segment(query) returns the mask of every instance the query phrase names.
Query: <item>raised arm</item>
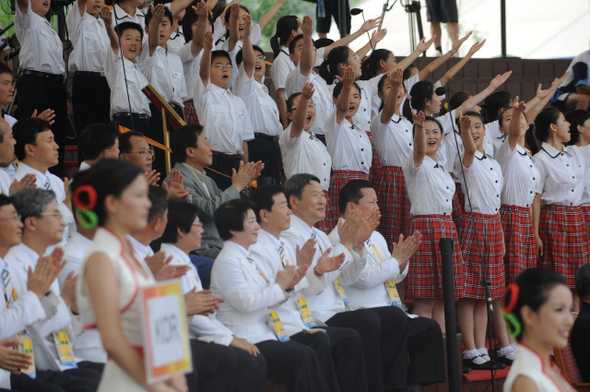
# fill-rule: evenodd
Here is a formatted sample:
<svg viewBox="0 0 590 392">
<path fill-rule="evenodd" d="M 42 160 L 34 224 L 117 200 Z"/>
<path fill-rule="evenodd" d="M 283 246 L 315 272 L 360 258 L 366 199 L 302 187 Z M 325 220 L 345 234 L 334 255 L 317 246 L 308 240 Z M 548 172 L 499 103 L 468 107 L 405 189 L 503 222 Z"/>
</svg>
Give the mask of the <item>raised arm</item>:
<svg viewBox="0 0 590 392">
<path fill-rule="evenodd" d="M 309 103 L 315 91 L 312 83 L 305 82 L 303 87 L 297 107 L 294 112 L 292 124 L 291 123 L 290 136 L 293 138 L 299 137 L 304 129 L 306 117 L 309 107 Z"/>
<path fill-rule="evenodd" d="M 346 115 L 348 111 L 350 99 L 350 95 L 354 81 L 355 77 L 354 71 L 351 66 L 344 69 L 344 74 L 340 81 L 343 85 L 340 95 L 338 96 L 336 108 L 336 116 L 337 124 L 341 124 Z"/>
<path fill-rule="evenodd" d="M 239 20 L 240 8 L 237 3 L 233 4 L 230 10 L 230 17 L 229 21 L 230 33 L 228 40 L 228 52 L 233 51 L 239 39 Z"/>
<path fill-rule="evenodd" d="M 464 151 L 463 164 L 465 168 L 469 168 L 472 164 L 474 160 L 476 150 L 477 150 L 475 143 L 471 134 L 471 118 L 468 116 L 463 116 L 460 112 L 460 134 L 464 147 Z"/>
<path fill-rule="evenodd" d="M 83 16 L 86 11 L 87 5 L 87 0 L 77 0 L 78 11 L 81 17 L 82 16 Z"/>
<path fill-rule="evenodd" d="M 199 75 L 204 85 L 207 86 L 209 81 L 211 64 L 211 52 L 213 45 L 213 36 L 211 32 L 206 32 L 204 40 L 204 46 L 203 50 L 204 50 L 201 60 Z"/>
<path fill-rule="evenodd" d="M 229 8 L 236 4 L 240 4 L 242 0 L 233 0 L 229 3 L 228 3 L 224 9 L 224 11 L 217 17 L 223 21 L 225 20 L 225 15 Z M 212 8 L 211 10 L 208 11 L 212 11 Z"/>
<path fill-rule="evenodd" d="M 276 2 L 266 14 L 262 16 L 258 23 L 260 27 L 261 31 L 264 31 L 265 27 L 270 23 L 275 16 L 276 16 L 284 2 L 284 0 L 277 0 Z"/>
<path fill-rule="evenodd" d="M 436 37 L 435 34 L 431 39 L 426 42 L 424 37 L 422 39 L 413 53 L 412 53 L 397 64 L 397 68 L 404 70 L 408 67 L 423 53 L 430 48 Z"/>
<path fill-rule="evenodd" d="M 509 71 L 501 75 L 497 75 L 490 83 L 489 86 L 476 95 L 472 96 L 461 104 L 455 111 L 455 117 L 457 118 L 459 112 L 465 112 L 469 111 L 472 107 L 481 102 L 500 86 L 510 77 L 512 71 Z"/>
<path fill-rule="evenodd" d="M 403 78 L 403 70 L 400 68 L 396 68 L 393 72 L 386 76 L 391 85 L 389 93 L 384 103 L 384 107 L 381 116 L 381 124 L 387 124 L 391 119 L 394 114 L 399 111 L 400 104 L 398 101 L 397 97 L 402 84 Z"/>
<path fill-rule="evenodd" d="M 303 32 L 303 43 L 302 52 L 300 58 L 300 73 L 305 76 L 308 76 L 314 64 L 314 49 L 312 40 L 313 28 L 313 21 L 309 15 L 305 15 L 302 22 L 301 28 Z"/>
<path fill-rule="evenodd" d="M 355 54 L 362 60 L 368 53 L 373 47 L 376 47 L 377 43 L 381 41 L 386 35 L 387 33 L 387 29 L 383 29 L 378 31 L 376 30 L 372 32 L 371 38 L 368 43 L 356 52 Z"/>
<path fill-rule="evenodd" d="M 248 14 L 244 20 L 244 24 L 243 47 L 242 46 L 243 63 L 242 65 L 245 69 L 246 74 L 250 79 L 253 74 L 255 66 L 255 56 L 253 48 L 251 41 L 251 27 L 252 17 Z"/>
<path fill-rule="evenodd" d="M 528 102 L 527 103 L 527 108 L 524 113 L 527 114 L 528 123 L 532 124 L 539 113 L 547 104 L 550 100 L 554 93 L 561 84 L 569 74 L 567 71 L 561 78 L 555 78 L 551 85 L 550 89 L 543 90 L 541 84 L 538 86 L 535 98 Z M 534 105 L 531 108 L 530 105 Z"/>
<path fill-rule="evenodd" d="M 413 153 L 414 166 L 419 167 L 422 163 L 426 154 L 427 147 L 426 136 L 424 128 L 424 123 L 425 117 L 424 113 L 420 111 L 418 114 L 413 113 L 414 133 L 414 143 L 415 147 Z"/>
<path fill-rule="evenodd" d="M 381 21 L 381 17 L 375 19 L 371 19 L 364 22 L 360 29 L 353 33 L 325 47 L 324 56 L 327 57 L 331 50 L 336 47 L 341 46 L 346 46 L 361 36 L 365 33 L 377 27 Z"/>
<path fill-rule="evenodd" d="M 21 13 L 26 14 L 28 13 L 29 1 L 30 0 L 17 0 L 17 4 Z"/>
<path fill-rule="evenodd" d="M 526 109 L 526 105 L 524 101 L 520 101 L 518 96 L 514 99 L 512 111 L 509 127 L 509 132 L 508 137 L 509 147 L 513 150 L 515 149 L 519 139 L 526 133 L 526 129 L 522 129 L 521 124 L 521 117 L 523 113 Z"/>
<path fill-rule="evenodd" d="M 114 53 L 117 55 L 119 54 L 119 38 L 112 25 L 112 15 L 111 11 L 107 5 L 101 11 L 101 17 L 104 22 L 106 31 L 109 38 L 111 47 Z"/>
<path fill-rule="evenodd" d="M 468 39 L 472 32 L 469 32 L 467 35 L 457 41 L 453 46 L 451 50 L 442 56 L 438 57 L 426 66 L 426 67 L 419 71 L 419 76 L 421 81 L 423 80 L 447 61 L 455 54 L 456 54 L 464 42 Z"/>
<path fill-rule="evenodd" d="M 486 40 L 484 39 L 481 43 L 477 42 L 471 47 L 467 55 L 463 58 L 443 75 L 443 76 L 439 81 L 441 86 L 445 86 L 465 65 L 472 57 L 476 52 L 480 50 L 483 45 L 485 44 Z"/>
<path fill-rule="evenodd" d="M 212 12 L 215 7 L 218 3 L 218 0 L 210 0 L 206 1 L 206 4 L 208 12 Z"/>
<path fill-rule="evenodd" d="M 153 55 L 159 44 L 159 32 L 160 26 L 164 16 L 164 4 L 157 4 L 156 6 L 150 5 L 151 11 L 153 15 L 150 25 L 148 29 L 148 38 L 149 54 L 150 58 Z"/>
<path fill-rule="evenodd" d="M 192 7 L 194 11 L 198 17 L 197 24 L 191 43 L 191 53 L 193 57 L 197 57 L 203 49 L 204 45 L 203 41 L 207 27 L 208 22 L 208 15 L 207 4 L 200 2 L 197 5 Z"/>
</svg>

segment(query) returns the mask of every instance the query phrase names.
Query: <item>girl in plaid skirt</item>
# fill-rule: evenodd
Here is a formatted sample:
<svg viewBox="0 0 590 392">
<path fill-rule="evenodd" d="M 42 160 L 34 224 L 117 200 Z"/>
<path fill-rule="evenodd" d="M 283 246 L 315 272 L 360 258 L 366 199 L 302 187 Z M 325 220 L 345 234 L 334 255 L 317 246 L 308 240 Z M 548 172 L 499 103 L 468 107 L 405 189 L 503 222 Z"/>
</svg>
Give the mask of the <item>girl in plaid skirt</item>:
<svg viewBox="0 0 590 392">
<path fill-rule="evenodd" d="M 565 117 L 570 124 L 570 129 L 571 139 L 568 145 L 573 146 L 584 147 L 590 144 L 590 111 L 582 110 L 574 110 Z M 586 227 L 590 227 L 590 176 L 586 175 L 584 179 L 585 184 L 580 207 L 583 213 L 586 223 Z M 590 242 L 590 231 L 588 237 Z"/>
<path fill-rule="evenodd" d="M 533 221 L 540 266 L 553 269 L 567 279 L 570 289 L 575 288 L 575 273 L 590 258 L 590 248 L 588 242 L 586 222 L 581 212 L 580 204 L 584 190 L 584 180 L 590 167 L 590 147 L 564 146 L 570 139 L 570 125 L 560 111 L 554 108 L 547 108 L 540 112 L 535 119 L 537 138 L 543 141 L 541 149 L 533 158 L 540 173 L 539 185 L 533 206 Z M 573 289 L 574 297 L 574 310 L 579 309 L 579 298 Z"/>
</svg>

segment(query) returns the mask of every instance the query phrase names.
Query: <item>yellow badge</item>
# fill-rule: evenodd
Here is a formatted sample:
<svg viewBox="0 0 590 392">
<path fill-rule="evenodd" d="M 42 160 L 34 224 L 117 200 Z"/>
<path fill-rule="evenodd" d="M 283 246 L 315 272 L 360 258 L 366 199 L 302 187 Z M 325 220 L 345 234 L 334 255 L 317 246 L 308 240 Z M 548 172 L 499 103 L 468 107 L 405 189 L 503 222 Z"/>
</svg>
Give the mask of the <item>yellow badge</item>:
<svg viewBox="0 0 590 392">
<path fill-rule="evenodd" d="M 305 298 L 302 296 L 300 296 L 296 298 L 296 303 L 299 311 L 301 315 L 303 321 L 306 327 L 309 328 L 315 327 L 316 325 L 313 319 L 311 312 L 308 307 Z"/>
<path fill-rule="evenodd" d="M 393 280 L 388 280 L 385 284 L 387 291 L 392 302 L 392 305 L 401 306 L 402 304 L 401 299 L 398 292 L 395 284 Z"/>
<path fill-rule="evenodd" d="M 62 365 L 73 368 L 77 368 L 77 367 L 71 347 L 67 333 L 64 331 L 57 332 L 53 332 L 54 343 L 55 343 L 59 356 Z"/>
<path fill-rule="evenodd" d="M 333 284 L 340 297 L 345 304 L 349 304 L 349 300 L 339 279 L 337 277 L 333 282 Z"/>
<path fill-rule="evenodd" d="M 289 337 L 279 317 L 277 312 L 271 309 L 268 313 L 269 320 L 277 337 L 279 341 L 284 342 L 288 341 Z"/>
<path fill-rule="evenodd" d="M 21 373 L 26 374 L 31 378 L 34 379 L 36 378 L 36 369 L 34 359 L 34 351 L 33 344 L 32 340 L 26 331 L 21 331 L 16 337 L 16 339 L 19 343 L 17 350 L 24 353 L 29 355 L 32 363 L 27 369 L 20 369 Z"/>
</svg>

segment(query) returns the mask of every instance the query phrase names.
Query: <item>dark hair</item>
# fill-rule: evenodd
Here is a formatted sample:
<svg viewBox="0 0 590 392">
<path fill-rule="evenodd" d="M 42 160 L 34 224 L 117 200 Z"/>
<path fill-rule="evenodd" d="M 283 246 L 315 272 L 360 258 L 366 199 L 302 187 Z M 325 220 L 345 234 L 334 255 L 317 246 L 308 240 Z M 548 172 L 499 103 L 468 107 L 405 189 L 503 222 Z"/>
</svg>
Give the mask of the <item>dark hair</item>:
<svg viewBox="0 0 590 392">
<path fill-rule="evenodd" d="M 510 94 L 506 91 L 495 91 L 487 97 L 484 101 L 483 110 L 484 108 L 484 114 L 487 122 L 491 122 L 499 119 L 499 111 L 506 108 L 511 107 L 511 103 L 512 105 Z"/>
<path fill-rule="evenodd" d="M 387 61 L 389 56 L 393 54 L 390 50 L 384 49 L 375 49 L 370 56 L 365 59 L 362 63 L 361 67 L 362 73 L 361 80 L 368 80 L 378 75 L 380 70 L 380 60 Z"/>
<path fill-rule="evenodd" d="M 176 243 L 178 240 L 178 230 L 186 234 L 191 231 L 193 222 L 194 222 L 198 215 L 198 209 L 196 205 L 185 201 L 177 200 L 173 200 L 168 203 L 168 221 L 164 232 L 161 237 L 161 241 L 164 243 Z"/>
<path fill-rule="evenodd" d="M 556 124 L 562 112 L 558 109 L 553 107 L 547 107 L 540 112 L 535 119 L 535 128 L 536 126 L 535 136 L 541 141 L 545 142 L 549 139 L 550 133 L 550 124 Z"/>
<path fill-rule="evenodd" d="M 590 263 L 584 263 L 577 272 L 575 276 L 576 284 L 576 291 L 581 301 L 587 301 L 590 297 Z"/>
<path fill-rule="evenodd" d="M 0 194 L 0 208 L 6 205 L 9 205 L 13 204 L 13 200 L 8 196 L 3 194 Z"/>
<path fill-rule="evenodd" d="M 414 64 L 410 64 L 403 72 L 403 77 L 402 75 L 403 80 L 405 80 L 409 79 L 413 69 L 418 69 L 418 67 Z"/>
<path fill-rule="evenodd" d="M 290 54 L 294 54 L 296 45 L 297 45 L 298 41 L 302 40 L 303 38 L 303 34 L 300 34 L 294 37 L 289 45 L 289 50 Z"/>
<path fill-rule="evenodd" d="M 227 51 L 223 50 L 215 50 L 211 52 L 211 64 L 213 64 L 214 60 L 221 57 L 229 60 L 230 65 L 233 65 L 232 60 L 230 55 Z"/>
<path fill-rule="evenodd" d="M 74 180 L 71 184 L 72 195 L 80 187 L 87 185 L 91 186 L 96 192 L 97 196 L 96 204 L 93 210 L 96 214 L 98 218 L 99 225 L 104 225 L 107 218 L 107 214 L 104 205 L 106 197 L 110 195 L 119 198 L 126 188 L 139 177 L 144 175 L 141 169 L 137 166 L 127 161 L 114 159 L 102 159 L 86 171 L 79 172 L 74 176 Z M 88 202 L 88 198 L 81 196 L 83 202 Z"/>
<path fill-rule="evenodd" d="M 333 84 L 336 79 L 336 76 L 340 76 L 339 71 L 339 65 L 343 63 L 347 65 L 349 64 L 349 53 L 350 49 L 346 46 L 339 46 L 332 49 L 328 55 L 327 59 L 322 63 L 319 70 L 319 74 L 326 82 L 329 85 Z"/>
<path fill-rule="evenodd" d="M 333 98 L 338 98 L 344 86 L 343 85 L 341 82 L 338 82 L 334 88 L 333 91 Z M 362 95 L 360 87 L 357 83 L 358 82 L 353 82 L 353 86 L 356 87 L 359 93 L 359 97 L 363 96 Z"/>
<path fill-rule="evenodd" d="M 132 137 L 139 137 L 144 138 L 144 136 L 141 132 L 133 131 L 129 131 L 119 135 L 119 149 L 121 154 L 131 152 L 131 151 L 133 147 L 130 141 Z"/>
<path fill-rule="evenodd" d="M 260 220 L 259 213 L 261 209 L 271 212 L 274 204 L 274 196 L 281 194 L 286 195 L 285 190 L 282 186 L 274 184 L 265 184 L 260 186 L 251 194 L 250 199 L 255 203 L 256 207 L 254 210 L 256 214 L 258 219 Z"/>
<path fill-rule="evenodd" d="M 164 18 L 168 18 L 170 22 L 171 25 L 175 24 L 174 23 L 173 17 L 171 12 L 169 8 L 168 7 L 164 7 Z M 151 10 L 151 8 L 149 8 L 147 13 L 145 16 L 145 26 L 149 28 L 149 23 L 152 19 L 153 18 L 153 14 Z"/>
<path fill-rule="evenodd" d="M 134 22 L 127 21 L 125 22 L 119 23 L 115 28 L 116 31 L 119 37 L 121 37 L 123 33 L 127 30 L 135 30 L 139 32 L 141 41 L 143 41 L 143 38 L 144 32 L 140 25 L 139 24 Z"/>
<path fill-rule="evenodd" d="M 590 117 L 590 111 L 578 109 L 570 112 L 566 115 L 566 119 L 570 124 L 570 130 L 571 138 L 568 144 L 570 145 L 574 145 L 579 142 L 580 137 L 580 133 L 577 126 L 582 126 Z"/>
<path fill-rule="evenodd" d="M 171 146 L 172 152 L 176 161 L 181 163 L 186 161 L 186 148 L 191 147 L 196 147 L 198 138 L 200 136 L 204 129 L 201 125 L 195 124 L 183 126 L 172 132 L 171 139 Z"/>
<path fill-rule="evenodd" d="M 452 95 L 448 102 L 449 110 L 450 111 L 457 109 L 459 107 L 472 96 L 471 95 L 468 91 L 460 91 Z"/>
<path fill-rule="evenodd" d="M 440 121 L 435 118 L 431 116 L 426 116 L 424 122 L 425 123 L 428 121 L 435 122 L 438 126 L 444 138 L 444 130 Z M 414 123 L 412 130 L 412 136 L 414 136 L 415 132 L 415 127 L 416 125 Z"/>
<path fill-rule="evenodd" d="M 0 63 L 0 75 L 6 73 L 10 74 L 12 77 L 14 74 L 11 68 L 5 64 L 1 62 Z"/>
<path fill-rule="evenodd" d="M 334 43 L 334 40 L 333 40 L 329 38 L 318 38 L 318 39 L 313 41 L 314 47 L 317 49 L 323 48 L 328 46 Z"/>
<path fill-rule="evenodd" d="M 515 282 L 518 287 L 518 298 L 514 307 L 510 313 L 513 314 L 524 329 L 524 325 L 521 313 L 521 309 L 525 306 L 527 306 L 536 313 L 548 299 L 550 291 L 557 286 L 562 285 L 567 286 L 566 280 L 556 272 L 552 270 L 539 267 L 534 267 L 524 271 L 517 277 Z M 514 291 L 508 290 L 503 299 L 503 304 L 509 304 L 513 299 Z M 515 337 L 519 342 L 522 338 L 523 330 Z"/>
<path fill-rule="evenodd" d="M 14 137 L 16 141 L 15 149 L 15 153 L 18 159 L 22 161 L 26 156 L 25 149 L 25 145 L 30 144 L 36 147 L 37 138 L 40 133 L 47 131 L 51 131 L 51 125 L 46 121 L 36 118 L 28 118 L 17 121 L 12 128 Z"/>
<path fill-rule="evenodd" d="M 411 97 L 411 105 L 413 110 L 420 111 L 424 111 L 425 107 L 425 103 L 426 99 L 431 100 L 434 93 L 434 88 L 433 84 L 429 81 L 418 81 L 412 88 L 410 93 Z"/>
<path fill-rule="evenodd" d="M 482 124 L 486 124 L 484 122 L 484 120 L 481 114 L 477 112 L 473 111 L 468 111 L 463 114 L 465 116 L 475 117 L 479 118 L 482 122 Z"/>
<path fill-rule="evenodd" d="M 301 200 L 304 188 L 307 185 L 314 181 L 321 184 L 319 178 L 314 175 L 306 173 L 300 173 L 294 175 L 285 182 L 284 187 L 286 194 L 288 203 L 291 195 L 295 197 L 299 200 Z"/>
<path fill-rule="evenodd" d="M 254 204 L 250 201 L 238 199 L 227 202 L 221 205 L 214 213 L 214 219 L 216 226 L 221 238 L 225 241 L 230 240 L 233 236 L 230 231 L 240 232 L 244 230 L 244 222 L 247 216 L 248 210 L 255 210 Z"/>
<path fill-rule="evenodd" d="M 512 106 L 508 106 L 510 107 L 506 107 L 504 111 L 498 116 L 499 126 L 503 126 L 502 125 L 504 121 L 504 117 L 506 116 L 507 110 L 512 109 Z M 522 114 L 526 117 L 524 118 L 527 119 L 526 115 L 527 114 L 523 112 Z"/>
<path fill-rule="evenodd" d="M 150 185 L 148 195 L 151 205 L 148 215 L 148 224 L 156 218 L 161 218 L 165 213 L 168 207 L 167 198 L 167 193 L 165 189 L 161 187 L 157 186 Z"/>
<path fill-rule="evenodd" d="M 356 179 L 348 182 L 344 186 L 341 190 L 339 196 L 339 209 L 340 215 L 344 215 L 346 212 L 347 203 L 351 202 L 357 205 L 363 197 L 362 189 L 369 188 L 373 189 L 373 185 L 369 180 Z"/>
<path fill-rule="evenodd" d="M 186 12 L 182 20 L 182 24 L 183 32 L 185 40 L 185 44 L 191 42 L 193 38 L 192 29 L 192 25 L 197 22 L 199 18 L 195 11 L 191 7 L 187 7 Z M 212 28 L 212 33 L 214 30 L 214 22 L 213 18 L 209 12 L 208 14 L 208 20 Z M 192 3 L 195 4 L 195 2 Z"/>
<path fill-rule="evenodd" d="M 275 58 L 279 53 L 280 47 L 286 45 L 293 31 L 297 31 L 299 27 L 298 17 L 294 15 L 285 15 L 278 20 L 276 24 L 276 30 L 275 34 L 271 37 L 270 41 L 271 47 L 273 51 Z"/>
<path fill-rule="evenodd" d="M 226 24 L 229 24 L 230 23 L 230 19 L 231 11 L 232 7 L 229 7 L 226 12 L 224 16 L 224 20 Z M 248 14 L 251 14 L 248 8 L 247 7 L 240 4 L 239 5 L 240 8 L 245 10 Z M 226 34 L 225 32 L 225 37 L 228 38 L 230 34 L 230 29 L 227 29 Z M 238 16 L 239 18 L 239 13 Z"/>
<path fill-rule="evenodd" d="M 293 110 L 294 99 L 301 95 L 301 92 L 299 92 L 291 94 L 287 100 L 286 107 L 287 105 L 287 112 L 292 112 Z"/>
<path fill-rule="evenodd" d="M 241 64 L 243 60 L 243 49 L 240 49 L 236 56 L 235 61 L 236 61 L 236 65 L 241 65 Z M 257 51 L 263 54 L 265 53 L 263 49 L 256 45 L 252 45 L 254 51 Z"/>
<path fill-rule="evenodd" d="M 101 153 L 105 150 L 114 146 L 119 135 L 117 129 L 112 125 L 101 123 L 95 123 L 89 125 L 82 130 L 79 136 L 78 141 L 81 151 L 86 159 L 91 160 L 98 159 Z"/>
</svg>

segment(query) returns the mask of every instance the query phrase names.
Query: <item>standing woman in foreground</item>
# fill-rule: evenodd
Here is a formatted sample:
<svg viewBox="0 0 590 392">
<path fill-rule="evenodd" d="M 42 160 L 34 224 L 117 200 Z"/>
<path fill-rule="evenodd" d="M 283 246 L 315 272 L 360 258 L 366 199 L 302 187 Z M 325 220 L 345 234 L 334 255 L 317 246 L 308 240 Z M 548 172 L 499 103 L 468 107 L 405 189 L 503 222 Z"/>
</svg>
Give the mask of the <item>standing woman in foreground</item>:
<svg viewBox="0 0 590 392">
<path fill-rule="evenodd" d="M 184 375 L 176 375 L 167 380 L 150 385 L 146 382 L 143 354 L 143 328 L 141 320 L 141 306 L 138 293 L 141 288 L 155 283 L 155 279 L 144 261 L 135 258 L 131 247 L 126 239 L 128 234 L 144 229 L 147 225 L 148 212 L 151 204 L 148 198 L 148 185 L 141 170 L 128 162 L 116 160 L 102 160 L 94 166 L 77 175 L 72 188 L 75 211 L 89 226 L 100 225 L 81 265 L 77 285 L 77 299 L 84 328 L 98 328 L 104 347 L 110 358 L 105 367 L 98 391 L 155 392 L 188 392 Z"/>
<path fill-rule="evenodd" d="M 503 388 L 503 392 L 566 392 L 574 390 L 558 370 L 554 370 L 550 357 L 552 348 L 562 348 L 567 345 L 570 331 L 573 321 L 571 310 L 573 301 L 571 292 L 565 279 L 552 270 L 540 268 L 533 268 L 525 271 L 518 276 L 515 283 L 509 285 L 503 300 L 503 313 L 511 333 L 518 341 L 518 348 L 516 356 Z"/>
</svg>

